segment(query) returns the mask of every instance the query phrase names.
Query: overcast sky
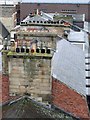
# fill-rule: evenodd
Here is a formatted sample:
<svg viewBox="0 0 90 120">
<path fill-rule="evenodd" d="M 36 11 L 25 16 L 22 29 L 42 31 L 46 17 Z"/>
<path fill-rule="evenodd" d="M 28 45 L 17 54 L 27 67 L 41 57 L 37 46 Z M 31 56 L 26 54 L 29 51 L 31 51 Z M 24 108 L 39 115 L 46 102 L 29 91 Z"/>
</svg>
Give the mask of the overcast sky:
<svg viewBox="0 0 90 120">
<path fill-rule="evenodd" d="M 4 4 L 5 3 L 10 4 L 11 2 L 11 4 L 19 2 L 24 2 L 37 3 L 88 3 L 90 0 L 0 0 L 0 4 Z"/>
<path fill-rule="evenodd" d="M 90 0 L 22 0 L 22 2 L 35 2 L 39 3 L 37 2 L 44 3 L 42 2 L 47 3 L 88 3 Z"/>
</svg>

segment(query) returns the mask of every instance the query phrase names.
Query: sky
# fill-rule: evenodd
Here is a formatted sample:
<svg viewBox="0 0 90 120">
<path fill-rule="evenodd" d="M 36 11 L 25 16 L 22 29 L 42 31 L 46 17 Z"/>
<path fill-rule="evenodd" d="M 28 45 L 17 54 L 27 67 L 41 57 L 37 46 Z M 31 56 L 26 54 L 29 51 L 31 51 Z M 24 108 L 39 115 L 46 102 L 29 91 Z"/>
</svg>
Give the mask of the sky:
<svg viewBox="0 0 90 120">
<path fill-rule="evenodd" d="M 88 3 L 90 0 L 0 0 L 0 4 L 5 4 L 3 3 L 10 4 L 11 4 L 19 2 L 23 2 L 36 3 L 83 3 L 81 4 L 86 3 Z"/>
<path fill-rule="evenodd" d="M 88 3 L 90 0 L 22 0 L 22 2 L 35 2 L 39 3 L 37 2 L 44 3 L 42 2 L 47 3 Z"/>
<path fill-rule="evenodd" d="M 0 0 L 0 4 L 6 4 L 4 3 L 8 4 L 11 4 L 16 3 L 21 1 L 23 0 Z"/>
</svg>

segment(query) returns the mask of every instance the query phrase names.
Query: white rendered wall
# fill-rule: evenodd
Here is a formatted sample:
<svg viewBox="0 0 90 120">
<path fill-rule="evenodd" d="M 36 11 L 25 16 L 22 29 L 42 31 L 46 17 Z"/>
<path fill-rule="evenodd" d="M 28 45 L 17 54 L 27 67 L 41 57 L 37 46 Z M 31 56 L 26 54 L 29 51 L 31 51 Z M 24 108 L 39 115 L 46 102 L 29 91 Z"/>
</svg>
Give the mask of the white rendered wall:
<svg viewBox="0 0 90 120">
<path fill-rule="evenodd" d="M 83 50 L 82 50 L 78 47 L 74 45 L 73 45 L 67 41 L 66 40 L 62 40 L 57 43 L 57 50 L 52 59 L 52 64 L 51 73 L 53 77 L 59 80 L 65 84 L 69 87 L 75 90 L 76 92 L 77 90 L 77 93 L 81 94 L 86 95 L 86 87 L 85 72 L 85 58 Z"/>
</svg>

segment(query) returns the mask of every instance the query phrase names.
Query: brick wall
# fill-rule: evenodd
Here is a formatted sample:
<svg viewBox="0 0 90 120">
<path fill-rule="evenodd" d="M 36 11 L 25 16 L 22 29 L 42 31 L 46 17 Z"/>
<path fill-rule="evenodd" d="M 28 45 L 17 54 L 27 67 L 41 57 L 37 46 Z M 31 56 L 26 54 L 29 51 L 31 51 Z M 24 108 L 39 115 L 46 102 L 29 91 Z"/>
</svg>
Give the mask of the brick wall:
<svg viewBox="0 0 90 120">
<path fill-rule="evenodd" d="M 10 96 L 9 93 L 9 84 L 10 86 L 9 76 L 4 74 L 2 76 L 2 73 L 0 73 L 0 104 L 4 103 L 2 104 L 4 104 L 10 101 L 11 100 L 13 100 L 19 98 L 21 96 Z M 0 117 L 1 117 L 1 116 L 0 115 Z"/>
<path fill-rule="evenodd" d="M 57 80 L 53 78 L 52 79 L 52 104 L 65 111 L 66 112 L 70 113 L 71 114 L 76 117 L 83 118 L 88 118 L 89 116 L 88 108 L 87 104 L 86 99 L 85 97 L 79 94 L 75 91 L 68 87 L 64 84 Z"/>
<path fill-rule="evenodd" d="M 2 101 L 3 103 L 9 100 L 9 76 L 7 75 L 2 75 Z"/>
<path fill-rule="evenodd" d="M 56 13 L 54 12 L 59 12 L 59 13 L 63 10 L 76 10 L 78 14 L 85 14 L 86 16 L 86 21 L 90 21 L 90 15 L 89 17 L 88 12 L 90 8 L 88 4 L 80 4 L 78 8 L 78 4 L 65 4 L 53 3 L 55 4 L 51 3 L 39 3 L 41 4 L 35 3 L 21 3 L 20 6 L 20 20 L 22 20 L 28 15 L 31 13 L 34 13 L 36 9 L 40 9 L 38 10 L 48 13 L 48 12 L 51 13 L 49 12 L 54 13 L 52 12 Z"/>
<path fill-rule="evenodd" d="M 0 72 L 0 105 L 2 102 L 2 76 Z"/>
</svg>

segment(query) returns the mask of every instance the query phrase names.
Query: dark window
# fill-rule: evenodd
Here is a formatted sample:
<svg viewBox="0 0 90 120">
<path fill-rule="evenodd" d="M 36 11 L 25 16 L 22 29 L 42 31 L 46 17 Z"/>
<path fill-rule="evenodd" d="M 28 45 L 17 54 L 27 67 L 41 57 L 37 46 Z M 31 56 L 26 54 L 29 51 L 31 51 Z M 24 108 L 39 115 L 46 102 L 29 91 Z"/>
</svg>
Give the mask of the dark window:
<svg viewBox="0 0 90 120">
<path fill-rule="evenodd" d="M 17 39 L 17 35 L 15 33 L 14 35 L 14 39 Z"/>
<path fill-rule="evenodd" d="M 37 3 L 37 6 L 40 6 L 40 3 Z"/>
<path fill-rule="evenodd" d="M 87 77 L 86 78 L 86 79 L 90 79 L 90 76 L 89 76 Z"/>
<path fill-rule="evenodd" d="M 41 53 L 45 53 L 45 49 L 41 49 Z"/>
<path fill-rule="evenodd" d="M 90 63 L 85 63 L 86 65 L 90 65 Z"/>
<path fill-rule="evenodd" d="M 85 71 L 90 71 L 90 69 L 85 69 Z"/>
<path fill-rule="evenodd" d="M 24 52 L 24 48 L 21 48 L 21 52 L 23 53 Z"/>
<path fill-rule="evenodd" d="M 49 48 L 48 50 L 47 48 L 46 53 L 50 54 L 50 52 L 51 52 Z"/>
<path fill-rule="evenodd" d="M 39 23 L 39 21 L 36 22 Z"/>
<path fill-rule="evenodd" d="M 26 52 L 27 53 L 29 53 L 29 49 L 27 47 Z"/>
<path fill-rule="evenodd" d="M 46 23 L 46 21 L 43 22 Z"/>
<path fill-rule="evenodd" d="M 43 23 L 43 21 L 39 21 L 42 23 Z"/>
<path fill-rule="evenodd" d="M 86 87 L 90 87 L 90 85 L 86 85 Z"/>
<path fill-rule="evenodd" d="M 87 101 L 89 108 L 90 111 L 90 95 L 87 96 Z"/>
<path fill-rule="evenodd" d="M 55 22 L 51 21 L 51 25 L 52 24 Z"/>
<path fill-rule="evenodd" d="M 38 53 L 41 51 L 37 48 L 36 51 Z"/>
<path fill-rule="evenodd" d="M 16 52 L 19 53 L 20 51 L 20 49 L 18 48 L 16 48 Z"/>
</svg>

